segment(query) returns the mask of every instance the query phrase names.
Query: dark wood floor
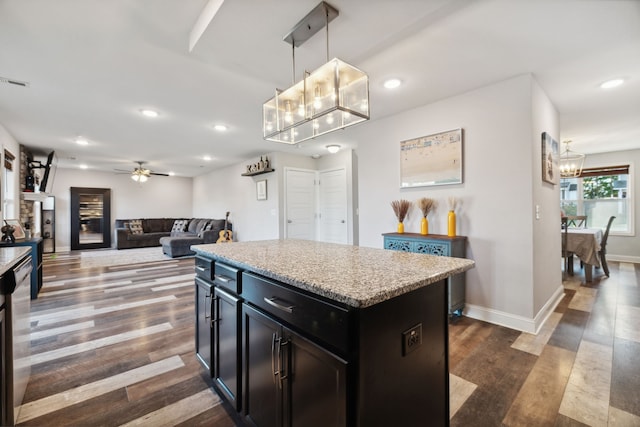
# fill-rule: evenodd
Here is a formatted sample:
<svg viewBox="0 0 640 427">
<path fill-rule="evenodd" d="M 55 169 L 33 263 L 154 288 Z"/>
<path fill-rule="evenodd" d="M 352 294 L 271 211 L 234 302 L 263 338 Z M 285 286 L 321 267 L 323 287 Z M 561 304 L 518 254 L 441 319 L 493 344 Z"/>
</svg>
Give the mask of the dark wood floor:
<svg viewBox="0 0 640 427">
<path fill-rule="evenodd" d="M 58 426 L 97 426 L 136 425 L 233 426 L 233 422 L 208 384 L 194 354 L 194 306 L 193 259 L 186 259 L 98 268 L 80 268 L 79 255 L 72 253 L 45 260 L 43 288 L 37 300 L 32 301 L 32 373 L 19 419 L 19 425 Z M 535 336 L 463 317 L 450 326 L 451 422 L 452 426 L 618 426 L 640 426 L 640 290 L 640 265 L 610 263 L 611 277 L 607 279 L 598 274 L 592 284 L 584 285 L 581 273 L 565 282 L 566 296 L 539 334 Z"/>
</svg>

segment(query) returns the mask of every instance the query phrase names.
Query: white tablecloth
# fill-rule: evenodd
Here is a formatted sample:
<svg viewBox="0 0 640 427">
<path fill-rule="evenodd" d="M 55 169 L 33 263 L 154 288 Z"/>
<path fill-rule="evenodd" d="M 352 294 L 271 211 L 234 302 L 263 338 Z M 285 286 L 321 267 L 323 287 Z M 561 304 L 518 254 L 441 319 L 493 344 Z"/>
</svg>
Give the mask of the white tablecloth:
<svg viewBox="0 0 640 427">
<path fill-rule="evenodd" d="M 573 253 L 577 256 L 584 262 L 592 265 L 596 267 L 600 267 L 599 252 L 601 248 L 600 245 L 603 233 L 601 229 L 581 228 L 568 228 L 567 245 L 567 251 Z"/>
</svg>

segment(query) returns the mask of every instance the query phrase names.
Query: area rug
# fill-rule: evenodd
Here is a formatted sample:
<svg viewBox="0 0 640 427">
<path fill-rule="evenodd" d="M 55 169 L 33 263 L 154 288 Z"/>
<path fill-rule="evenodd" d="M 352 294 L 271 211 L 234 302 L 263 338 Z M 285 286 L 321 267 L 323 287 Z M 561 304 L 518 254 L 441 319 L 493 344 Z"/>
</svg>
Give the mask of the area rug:
<svg viewBox="0 0 640 427">
<path fill-rule="evenodd" d="M 81 268 L 106 267 L 117 265 L 142 263 L 172 260 L 172 258 L 164 254 L 161 247 L 151 247 L 149 248 L 140 248 L 120 250 L 113 249 L 103 250 L 93 250 L 81 252 Z"/>
</svg>

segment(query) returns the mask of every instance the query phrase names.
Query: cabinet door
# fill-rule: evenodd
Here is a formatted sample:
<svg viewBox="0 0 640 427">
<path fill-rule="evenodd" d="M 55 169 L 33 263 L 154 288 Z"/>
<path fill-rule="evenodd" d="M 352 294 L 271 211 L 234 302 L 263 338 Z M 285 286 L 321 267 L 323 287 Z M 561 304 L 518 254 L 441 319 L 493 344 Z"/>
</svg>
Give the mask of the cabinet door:
<svg viewBox="0 0 640 427">
<path fill-rule="evenodd" d="M 239 326 L 241 318 L 241 304 L 238 298 L 217 287 L 214 290 L 214 313 L 212 322 L 214 331 L 213 359 L 214 369 L 213 375 L 216 382 L 221 391 L 236 410 L 240 410 L 240 391 L 239 386 L 241 353 L 240 352 L 241 335 L 239 333 Z"/>
<path fill-rule="evenodd" d="M 245 303 L 242 305 L 243 319 L 243 379 L 244 413 L 247 421 L 257 426 L 264 427 L 278 426 L 282 425 L 282 395 L 281 384 L 277 372 L 280 357 L 280 338 L 281 328 L 278 323 Z"/>
<path fill-rule="evenodd" d="M 283 371 L 285 400 L 289 404 L 285 411 L 285 426 L 304 427 L 346 426 L 347 422 L 346 382 L 347 363 L 333 354 L 289 330 L 284 329 L 287 340 L 283 341 L 283 354 L 287 356 L 283 362 L 289 371 Z"/>
<path fill-rule="evenodd" d="M 195 294 L 196 326 L 195 340 L 196 348 L 196 357 L 211 376 L 213 375 L 212 364 L 212 330 L 211 325 L 212 303 L 212 294 L 213 286 L 203 280 L 196 278 L 195 282 L 196 296 Z"/>
</svg>

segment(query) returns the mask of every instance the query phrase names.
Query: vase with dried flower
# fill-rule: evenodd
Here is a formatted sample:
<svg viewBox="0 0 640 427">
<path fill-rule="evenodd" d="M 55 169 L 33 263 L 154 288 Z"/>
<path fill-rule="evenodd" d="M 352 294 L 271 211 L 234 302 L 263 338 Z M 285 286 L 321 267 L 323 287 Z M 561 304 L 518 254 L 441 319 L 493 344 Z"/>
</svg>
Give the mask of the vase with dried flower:
<svg viewBox="0 0 640 427">
<path fill-rule="evenodd" d="M 428 198 L 423 197 L 418 200 L 417 204 L 422 213 L 423 217 L 421 221 L 421 225 L 420 234 L 422 235 L 426 235 L 429 233 L 429 229 L 428 225 L 429 225 L 427 216 L 429 212 L 436 208 L 436 204 L 435 200 Z"/>
<path fill-rule="evenodd" d="M 457 199 L 454 197 L 449 197 L 449 202 L 448 225 L 448 231 L 447 235 L 450 237 L 456 237 L 456 217 L 455 210 L 457 203 Z"/>
<path fill-rule="evenodd" d="M 391 206 L 396 216 L 398 221 L 397 232 L 400 233 L 404 233 L 404 220 L 412 203 L 407 200 L 402 199 L 400 200 L 395 200 L 391 202 Z"/>
</svg>

